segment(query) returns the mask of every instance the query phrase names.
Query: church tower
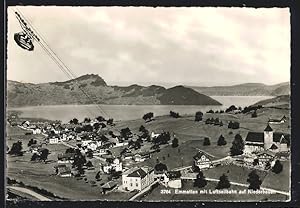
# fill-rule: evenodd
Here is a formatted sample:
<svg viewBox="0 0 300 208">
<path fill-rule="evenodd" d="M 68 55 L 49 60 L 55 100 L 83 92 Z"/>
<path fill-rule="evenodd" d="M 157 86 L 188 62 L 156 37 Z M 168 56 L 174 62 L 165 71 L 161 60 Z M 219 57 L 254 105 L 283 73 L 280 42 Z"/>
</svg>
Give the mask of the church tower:
<svg viewBox="0 0 300 208">
<path fill-rule="evenodd" d="M 269 124 L 268 124 L 264 131 L 264 149 L 266 150 L 270 148 L 272 146 L 273 142 L 273 130 L 270 126 Z"/>
</svg>

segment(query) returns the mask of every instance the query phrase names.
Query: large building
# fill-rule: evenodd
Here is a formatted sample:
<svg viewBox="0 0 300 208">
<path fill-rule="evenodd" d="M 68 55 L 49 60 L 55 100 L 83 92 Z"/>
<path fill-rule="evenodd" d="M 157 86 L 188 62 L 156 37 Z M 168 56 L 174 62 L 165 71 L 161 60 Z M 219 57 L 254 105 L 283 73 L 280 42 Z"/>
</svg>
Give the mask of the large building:
<svg viewBox="0 0 300 208">
<path fill-rule="evenodd" d="M 246 154 L 257 153 L 264 151 L 281 152 L 285 152 L 289 151 L 290 141 L 290 136 L 291 135 L 282 133 L 276 132 L 275 133 L 269 124 L 268 124 L 264 131 L 265 132 L 249 132 L 247 135 L 245 142 L 245 152 Z"/>
<path fill-rule="evenodd" d="M 154 181 L 154 169 L 150 167 L 146 166 L 138 168 L 137 166 L 128 170 L 122 174 L 122 185 L 124 190 L 126 190 L 131 191 L 136 190 L 140 191 L 152 184 Z"/>
</svg>

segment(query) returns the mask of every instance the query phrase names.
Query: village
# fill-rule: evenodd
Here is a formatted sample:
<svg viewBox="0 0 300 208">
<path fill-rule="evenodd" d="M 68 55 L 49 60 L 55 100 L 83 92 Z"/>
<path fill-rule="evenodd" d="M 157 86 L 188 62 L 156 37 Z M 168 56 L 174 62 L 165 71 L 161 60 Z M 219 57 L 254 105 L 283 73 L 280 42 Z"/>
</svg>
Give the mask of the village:
<svg viewBox="0 0 300 208">
<path fill-rule="evenodd" d="M 70 183 L 74 182 L 75 178 L 96 189 L 100 199 L 111 199 L 118 200 L 121 194 L 127 200 L 155 200 L 156 195 L 161 194 L 160 200 L 164 199 L 164 194 L 171 194 L 171 190 L 184 190 L 188 187 L 195 189 L 203 189 L 208 181 L 215 184 L 214 189 L 228 189 L 229 187 L 240 186 L 255 190 L 259 189 L 266 190 L 288 197 L 289 184 L 284 185 L 288 188 L 284 190 L 263 181 L 270 173 L 274 178 L 281 172 L 287 172 L 288 166 L 282 165 L 290 162 L 290 135 L 287 128 L 289 121 L 286 114 L 280 114 L 275 118 L 268 118 L 266 122 L 259 124 L 261 131 L 251 131 L 244 129 L 238 119 L 228 119 L 233 117 L 238 118 L 257 119 L 264 116 L 261 112 L 267 108 L 260 107 L 253 109 L 239 109 L 232 106 L 225 111 L 196 112 L 195 116 L 182 117 L 171 111 L 169 116 L 164 117 L 164 122 L 188 122 L 189 133 L 179 132 L 179 128 L 167 127 L 164 130 L 160 122 L 156 125 L 161 127 L 157 130 L 151 126 L 162 119 L 150 113 L 144 115 L 142 120 L 134 123 L 135 127 L 114 123 L 113 119 L 106 119 L 100 116 L 93 119 L 89 118 L 79 121 L 75 118 L 66 123 L 62 123 L 58 121 L 44 121 L 25 119 L 21 119 L 17 114 L 11 113 L 8 118 L 8 126 L 21 132 L 13 142 L 9 142 L 14 135 L 8 134 L 7 153 L 10 158 L 26 157 L 33 168 L 37 163 L 40 167 L 47 166 L 47 174 Z M 210 135 L 204 135 L 199 139 L 192 135 L 193 130 L 199 128 L 217 135 L 215 142 Z M 277 127 L 284 125 L 281 129 L 286 129 L 285 133 L 276 131 Z M 245 176 L 239 178 L 231 175 L 240 174 Z M 25 170 L 19 170 L 21 174 L 27 175 Z M 252 173 L 254 180 L 246 178 Z M 243 171 L 243 173 L 234 173 L 234 170 Z M 238 178 L 238 182 L 231 180 Z M 227 139 L 227 134 L 232 140 Z M 7 176 L 11 177 L 9 171 Z"/>
</svg>

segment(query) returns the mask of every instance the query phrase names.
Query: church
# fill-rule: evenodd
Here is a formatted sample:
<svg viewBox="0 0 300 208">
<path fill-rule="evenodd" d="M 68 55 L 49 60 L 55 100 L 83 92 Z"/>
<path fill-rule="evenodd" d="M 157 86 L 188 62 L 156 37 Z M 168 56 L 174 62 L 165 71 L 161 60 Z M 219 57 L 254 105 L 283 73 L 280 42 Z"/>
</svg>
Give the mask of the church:
<svg viewBox="0 0 300 208">
<path fill-rule="evenodd" d="M 244 153 L 247 154 L 259 153 L 263 151 L 269 151 L 277 153 L 278 152 L 285 152 L 289 151 L 290 145 L 290 136 L 291 135 L 282 133 L 276 132 L 275 133 L 269 124 L 268 124 L 264 131 L 265 132 L 248 132 L 247 136 L 245 140 L 245 146 Z"/>
</svg>

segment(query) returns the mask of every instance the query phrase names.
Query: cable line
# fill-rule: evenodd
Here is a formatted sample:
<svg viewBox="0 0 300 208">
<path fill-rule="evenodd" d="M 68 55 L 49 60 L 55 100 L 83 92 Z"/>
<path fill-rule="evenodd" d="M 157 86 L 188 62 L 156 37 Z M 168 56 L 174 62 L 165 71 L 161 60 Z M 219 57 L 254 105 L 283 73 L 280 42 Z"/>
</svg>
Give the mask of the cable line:
<svg viewBox="0 0 300 208">
<path fill-rule="evenodd" d="M 108 118 L 109 118 L 109 116 L 101 107 L 101 106 L 92 99 L 89 94 L 82 89 L 79 82 L 78 82 L 76 74 L 70 69 L 54 51 L 50 46 L 45 39 L 31 23 L 30 19 L 26 18 L 24 14 L 18 9 L 16 7 L 16 10 L 21 14 L 16 13 L 17 18 L 21 25 L 22 29 L 26 32 L 27 30 L 24 29 L 24 24 L 26 27 L 26 29 L 30 30 L 30 32 L 32 32 L 27 26 L 27 24 L 20 18 L 23 18 L 37 35 L 35 35 L 31 33 L 30 34 L 31 38 L 33 36 L 34 38 L 50 58 L 56 63 L 59 68 L 69 79 L 73 80 L 78 87 L 79 90 L 87 97 L 90 102 L 95 104 L 97 109 L 99 110 L 102 115 Z"/>
</svg>

